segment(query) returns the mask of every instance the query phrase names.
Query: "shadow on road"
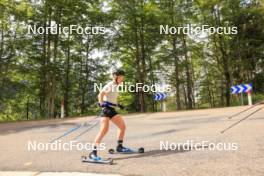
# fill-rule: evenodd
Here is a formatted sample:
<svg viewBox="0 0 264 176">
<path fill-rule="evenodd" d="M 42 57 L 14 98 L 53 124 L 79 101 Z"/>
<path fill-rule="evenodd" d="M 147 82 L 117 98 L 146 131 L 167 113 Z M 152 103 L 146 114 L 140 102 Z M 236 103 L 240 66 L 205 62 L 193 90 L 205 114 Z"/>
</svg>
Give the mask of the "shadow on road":
<svg viewBox="0 0 264 176">
<path fill-rule="evenodd" d="M 47 132 L 49 132 L 54 129 L 58 130 L 59 131 L 64 131 L 60 129 L 57 129 L 61 127 L 65 128 L 66 126 L 66 129 L 74 126 L 78 124 L 76 123 L 72 123 L 68 122 L 60 123 L 62 122 L 58 123 L 54 122 L 53 124 L 49 123 L 41 122 L 43 123 L 28 123 L 22 124 L 20 125 L 19 123 L 7 124 L 1 124 L 0 127 L 0 135 L 4 135 L 17 133 L 21 132 L 28 131 L 36 129 L 46 128 L 48 129 Z"/>
<path fill-rule="evenodd" d="M 182 128 L 180 129 L 171 129 L 167 130 L 154 133 L 151 134 L 151 136 L 156 136 L 169 134 L 182 131 L 186 130 L 188 128 Z"/>
<path fill-rule="evenodd" d="M 193 115 L 189 114 L 187 115 L 178 115 L 174 117 L 170 116 L 172 117 L 160 117 L 152 119 L 154 120 L 164 120 L 179 119 L 183 118 L 186 119 L 184 118 L 199 117 L 204 117 L 209 115 L 211 114 L 197 114 Z"/>
<path fill-rule="evenodd" d="M 182 146 L 182 145 L 173 150 L 156 150 L 146 151 L 145 153 L 139 154 L 141 153 L 135 154 L 119 154 L 123 156 L 122 157 L 118 157 L 114 158 L 115 161 L 120 160 L 130 159 L 137 158 L 151 157 L 155 157 L 171 155 L 179 153 L 182 153 L 191 151 L 194 149 L 190 146 Z M 198 148 L 204 147 L 202 148 L 208 148 L 208 146 L 198 146 Z"/>
</svg>

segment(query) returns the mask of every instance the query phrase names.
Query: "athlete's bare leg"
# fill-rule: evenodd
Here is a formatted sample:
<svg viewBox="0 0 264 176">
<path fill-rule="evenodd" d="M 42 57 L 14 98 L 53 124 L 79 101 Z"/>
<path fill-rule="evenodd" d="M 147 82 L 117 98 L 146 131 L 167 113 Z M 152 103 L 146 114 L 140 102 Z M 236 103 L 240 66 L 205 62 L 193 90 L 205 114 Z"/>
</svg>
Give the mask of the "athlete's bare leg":
<svg viewBox="0 0 264 176">
<path fill-rule="evenodd" d="M 99 145 L 101 142 L 103 138 L 106 134 L 108 132 L 109 126 L 109 118 L 107 117 L 101 117 L 101 123 L 100 130 L 95 139 L 95 145 L 98 146 L 99 146 Z"/>
<path fill-rule="evenodd" d="M 111 120 L 119 129 L 118 138 L 118 140 L 123 140 L 125 135 L 126 126 L 124 121 L 122 117 L 118 114 L 114 116 Z"/>
<path fill-rule="evenodd" d="M 96 137 L 94 141 L 95 145 L 94 143 L 93 149 L 89 156 L 91 157 L 89 158 L 93 158 L 97 156 L 97 149 L 101 142 L 103 138 L 106 134 L 108 132 L 109 126 L 109 121 L 110 121 L 108 117 L 101 117 L 101 123 L 100 130 Z"/>
</svg>

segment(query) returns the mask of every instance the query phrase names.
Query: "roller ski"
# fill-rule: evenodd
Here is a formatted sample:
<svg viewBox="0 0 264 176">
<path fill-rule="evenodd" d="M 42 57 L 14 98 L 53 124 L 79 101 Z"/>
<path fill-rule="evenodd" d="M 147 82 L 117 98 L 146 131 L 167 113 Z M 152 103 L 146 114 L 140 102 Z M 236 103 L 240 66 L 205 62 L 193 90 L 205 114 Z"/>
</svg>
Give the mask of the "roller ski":
<svg viewBox="0 0 264 176">
<path fill-rule="evenodd" d="M 119 146 L 115 149 L 117 150 L 111 149 L 108 150 L 109 154 L 113 154 L 117 153 L 124 154 L 133 154 L 140 153 L 144 153 L 144 149 L 145 148 L 141 147 L 136 150 L 134 150 L 129 148 L 123 147 L 119 147 Z"/>
<path fill-rule="evenodd" d="M 94 153 L 92 153 L 94 152 L 90 153 L 88 157 L 86 156 L 82 156 L 81 159 L 82 162 L 94 163 L 101 164 L 111 164 L 109 165 L 113 164 L 113 160 L 112 158 L 104 159 L 98 156 Z"/>
</svg>

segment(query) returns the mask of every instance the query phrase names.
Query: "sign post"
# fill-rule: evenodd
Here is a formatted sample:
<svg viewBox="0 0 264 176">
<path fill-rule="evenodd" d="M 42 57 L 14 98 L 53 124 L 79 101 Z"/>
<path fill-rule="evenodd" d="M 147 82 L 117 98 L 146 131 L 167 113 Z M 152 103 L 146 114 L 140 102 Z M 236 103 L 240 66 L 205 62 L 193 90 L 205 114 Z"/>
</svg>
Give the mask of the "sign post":
<svg viewBox="0 0 264 176">
<path fill-rule="evenodd" d="M 64 118 L 64 100 L 62 100 L 61 103 L 61 118 Z"/>
<path fill-rule="evenodd" d="M 244 84 L 233 86 L 232 86 L 230 90 L 231 92 L 231 94 L 237 94 L 241 93 L 241 98 L 242 104 L 243 106 L 243 97 L 242 93 L 247 93 L 248 97 L 248 105 L 250 105 L 251 107 L 252 103 L 252 94 L 251 92 L 253 88 L 253 86 L 250 82 L 250 84 Z"/>
<path fill-rule="evenodd" d="M 166 93 L 161 93 L 163 92 L 159 93 L 156 93 L 154 96 L 154 100 L 157 101 L 161 101 L 161 110 L 164 112 L 166 112 L 166 102 L 163 100 L 165 100 L 167 96 Z"/>
<path fill-rule="evenodd" d="M 164 112 L 166 112 L 166 103 L 167 102 L 163 101 L 161 103 L 161 110 Z"/>
<path fill-rule="evenodd" d="M 241 104 L 244 105 L 243 93 L 240 93 L 241 97 Z"/>
<path fill-rule="evenodd" d="M 251 91 L 249 91 L 247 92 L 248 98 L 248 105 L 250 105 L 251 107 L 252 103 L 252 100 Z"/>
</svg>

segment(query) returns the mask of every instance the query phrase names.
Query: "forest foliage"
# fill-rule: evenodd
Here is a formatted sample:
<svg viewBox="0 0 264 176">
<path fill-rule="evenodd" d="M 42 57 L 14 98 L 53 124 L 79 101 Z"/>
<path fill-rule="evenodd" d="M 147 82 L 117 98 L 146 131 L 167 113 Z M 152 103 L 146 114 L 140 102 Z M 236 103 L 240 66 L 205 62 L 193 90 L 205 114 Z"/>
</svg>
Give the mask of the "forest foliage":
<svg viewBox="0 0 264 176">
<path fill-rule="evenodd" d="M 263 100 L 264 94 L 264 2 L 256 0 L 137 0 L 126 1 L 116 0 L 0 0 L 0 121 L 53 118 L 60 116 L 60 105 L 63 100 L 67 117 L 95 114 L 98 112 L 97 101 L 97 94 L 94 90 L 94 83 L 105 83 L 110 80 L 110 69 L 121 65 L 126 72 L 126 81 L 131 83 L 156 84 L 169 84 L 173 89 L 166 100 L 169 110 L 177 110 L 231 106 L 240 104 L 241 95 L 230 95 L 230 86 L 245 83 L 253 83 L 253 101 Z M 47 27 L 58 23 L 62 26 L 76 25 L 81 26 L 102 26 L 106 28 L 106 33 L 94 35 L 86 34 L 34 34 L 28 33 L 28 27 L 33 25 Z M 237 34 L 188 35 L 184 34 L 160 34 L 160 25 L 177 26 L 185 26 L 191 24 L 197 26 L 208 25 L 214 27 L 237 27 Z M 126 106 L 126 112 L 153 112 L 159 110 L 159 102 L 154 102 L 152 93 L 140 91 L 136 93 L 121 93 L 120 101 Z M 244 100 L 246 105 L 246 95 L 244 94 Z"/>
</svg>

